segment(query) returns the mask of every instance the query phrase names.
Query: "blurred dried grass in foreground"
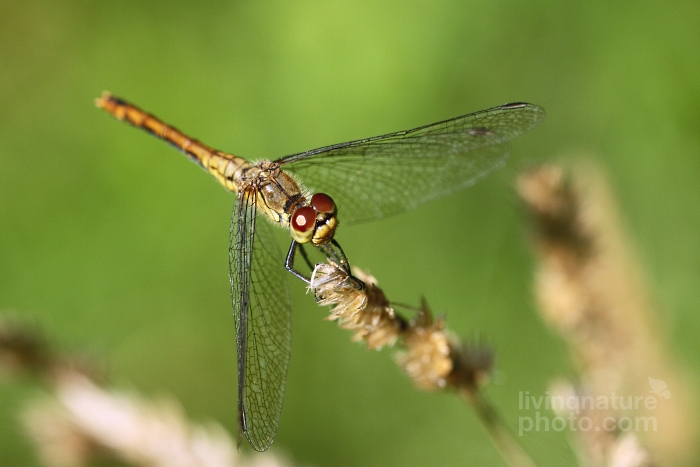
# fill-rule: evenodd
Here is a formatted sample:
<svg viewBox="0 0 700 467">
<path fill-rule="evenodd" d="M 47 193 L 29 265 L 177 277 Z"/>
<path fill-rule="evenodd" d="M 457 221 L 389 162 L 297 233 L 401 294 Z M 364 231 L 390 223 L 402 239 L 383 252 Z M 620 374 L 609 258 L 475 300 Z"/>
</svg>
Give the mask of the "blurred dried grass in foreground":
<svg viewBox="0 0 700 467">
<path fill-rule="evenodd" d="M 47 390 L 44 395 L 30 400 L 21 417 L 26 430 L 35 443 L 42 463 L 49 467 L 82 467 L 96 459 L 113 458 L 133 466 L 164 467 L 282 467 L 291 465 L 279 457 L 268 453 L 245 457 L 238 452 L 234 441 L 220 425 L 213 423 L 204 425 L 190 422 L 176 401 L 148 401 L 133 393 L 106 389 L 95 382 L 95 374 L 89 365 L 74 363 L 85 360 L 66 357 L 56 352 L 35 327 L 27 326 L 15 317 L 0 315 L 0 372 L 7 380 L 34 376 Z"/>
<path fill-rule="evenodd" d="M 532 242 L 538 258 L 535 280 L 535 290 L 542 317 L 566 343 L 578 373 L 578 381 L 556 383 L 550 392 L 555 396 L 582 401 L 584 397 L 647 397 L 657 389 L 654 384 L 670 388 L 673 392 L 662 393 L 653 409 L 625 410 L 609 407 L 604 409 L 577 407 L 576 417 L 589 417 L 597 423 L 609 416 L 618 421 L 623 417 L 654 417 L 658 424 L 657 431 L 629 432 L 599 430 L 577 431 L 575 438 L 582 465 L 591 466 L 633 465 L 685 465 L 696 455 L 697 424 L 690 418 L 696 407 L 689 383 L 666 348 L 648 287 L 631 253 L 630 243 L 621 226 L 620 218 L 601 170 L 591 165 L 580 165 L 570 175 L 560 166 L 545 166 L 534 168 L 519 177 L 517 188 L 527 207 L 533 222 Z"/>
</svg>

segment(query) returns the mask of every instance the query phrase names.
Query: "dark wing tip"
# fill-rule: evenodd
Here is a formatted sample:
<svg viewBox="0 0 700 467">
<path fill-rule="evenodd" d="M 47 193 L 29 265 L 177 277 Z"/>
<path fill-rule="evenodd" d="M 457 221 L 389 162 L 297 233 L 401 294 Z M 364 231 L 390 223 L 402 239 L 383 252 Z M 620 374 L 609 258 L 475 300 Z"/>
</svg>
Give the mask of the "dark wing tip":
<svg viewBox="0 0 700 467">
<path fill-rule="evenodd" d="M 526 107 L 532 105 L 527 103 L 521 102 L 514 102 L 512 103 L 508 103 L 501 106 L 500 108 L 505 110 L 510 109 L 516 109 Z"/>
<path fill-rule="evenodd" d="M 505 104 L 496 108 L 501 111 L 513 111 L 524 116 L 527 115 L 530 120 L 530 123 L 528 128 L 523 131 L 527 131 L 540 124 L 546 118 L 546 113 L 544 109 L 538 105 L 522 102 L 514 102 Z"/>
</svg>

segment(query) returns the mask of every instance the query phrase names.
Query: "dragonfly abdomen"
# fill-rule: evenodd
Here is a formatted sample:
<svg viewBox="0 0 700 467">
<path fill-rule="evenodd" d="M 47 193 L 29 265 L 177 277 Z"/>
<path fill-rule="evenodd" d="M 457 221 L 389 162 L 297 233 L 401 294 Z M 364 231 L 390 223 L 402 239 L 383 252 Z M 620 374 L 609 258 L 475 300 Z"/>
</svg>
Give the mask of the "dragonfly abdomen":
<svg viewBox="0 0 700 467">
<path fill-rule="evenodd" d="M 250 166 L 249 162 L 237 156 L 213 149 L 197 140 L 189 137 L 177 129 L 163 122 L 156 117 L 125 101 L 106 92 L 94 102 L 98 107 L 103 109 L 119 120 L 128 123 L 149 133 L 156 137 L 165 141 L 181 151 L 191 159 L 210 173 L 229 191 L 238 192 L 236 180 L 240 180 L 242 170 Z"/>
</svg>

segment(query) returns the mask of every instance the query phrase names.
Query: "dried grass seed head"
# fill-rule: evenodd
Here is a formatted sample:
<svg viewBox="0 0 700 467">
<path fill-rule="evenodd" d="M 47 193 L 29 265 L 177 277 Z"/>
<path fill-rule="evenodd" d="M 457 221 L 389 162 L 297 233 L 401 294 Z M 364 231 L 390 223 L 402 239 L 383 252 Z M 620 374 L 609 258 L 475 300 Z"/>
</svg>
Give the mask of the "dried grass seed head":
<svg viewBox="0 0 700 467">
<path fill-rule="evenodd" d="M 402 320 L 398 318 L 382 291 L 372 281 L 371 277 L 358 270 L 354 270 L 356 277 L 351 277 L 344 269 L 332 264 L 320 263 L 315 266 L 309 287 L 320 305 L 333 305 L 329 319 L 338 321 L 340 328 L 354 331 L 353 340 L 358 341 L 365 341 L 368 349 L 378 349 L 387 345 L 393 345 L 399 337 L 403 324 Z"/>
</svg>

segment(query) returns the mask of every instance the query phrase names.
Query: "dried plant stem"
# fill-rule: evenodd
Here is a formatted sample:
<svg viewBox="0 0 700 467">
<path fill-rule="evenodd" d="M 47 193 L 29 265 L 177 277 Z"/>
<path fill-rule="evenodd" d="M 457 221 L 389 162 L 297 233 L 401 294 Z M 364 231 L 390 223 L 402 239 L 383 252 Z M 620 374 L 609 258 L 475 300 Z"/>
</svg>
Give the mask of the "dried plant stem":
<svg viewBox="0 0 700 467">
<path fill-rule="evenodd" d="M 470 404 L 484 426 L 491 440 L 498 451 L 510 467 L 536 467 L 536 465 L 513 435 L 501 418 L 496 408 L 486 398 L 481 390 L 470 390 L 464 389 L 459 392 L 461 398 Z"/>
<path fill-rule="evenodd" d="M 341 327 L 354 331 L 353 340 L 366 342 L 368 348 L 378 348 L 400 342 L 402 349 L 397 355 L 396 361 L 419 388 L 426 390 L 453 390 L 473 408 L 497 450 L 510 467 L 535 467 L 536 465 L 510 432 L 493 405 L 488 402 L 481 390 L 489 378 L 493 363 L 493 353 L 488 346 L 481 344 L 462 345 L 446 332 L 444 318 L 434 319 L 427 303 L 423 300 L 414 319 L 408 321 L 396 312 L 372 276 L 355 269 L 352 277 L 345 270 L 331 262 L 317 264 L 313 273 L 310 288 L 320 305 L 333 305 L 329 319 L 338 321 Z"/>
</svg>

